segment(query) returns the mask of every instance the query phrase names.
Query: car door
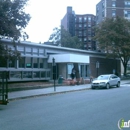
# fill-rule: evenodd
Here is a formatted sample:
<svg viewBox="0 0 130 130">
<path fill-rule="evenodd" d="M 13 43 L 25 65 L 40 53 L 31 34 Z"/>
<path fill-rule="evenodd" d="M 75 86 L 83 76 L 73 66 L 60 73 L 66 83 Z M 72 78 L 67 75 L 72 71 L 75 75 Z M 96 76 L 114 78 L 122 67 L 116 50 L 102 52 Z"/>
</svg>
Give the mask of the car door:
<svg viewBox="0 0 130 130">
<path fill-rule="evenodd" d="M 111 78 L 111 85 L 114 86 L 117 84 L 117 79 L 118 79 L 116 75 L 112 75 Z"/>
<path fill-rule="evenodd" d="M 113 75 L 111 75 L 109 79 L 109 83 L 111 87 L 112 86 L 114 85 Z"/>
</svg>

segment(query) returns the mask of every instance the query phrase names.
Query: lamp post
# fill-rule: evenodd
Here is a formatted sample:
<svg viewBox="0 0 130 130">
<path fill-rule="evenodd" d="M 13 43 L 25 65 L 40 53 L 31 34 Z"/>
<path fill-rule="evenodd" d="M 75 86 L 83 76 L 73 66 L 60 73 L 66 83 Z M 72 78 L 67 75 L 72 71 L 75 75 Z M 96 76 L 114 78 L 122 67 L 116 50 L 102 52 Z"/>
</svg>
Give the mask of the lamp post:
<svg viewBox="0 0 130 130">
<path fill-rule="evenodd" d="M 56 65 L 54 57 L 52 60 L 53 73 L 54 86 L 54 91 L 56 91 L 55 81 L 56 79 Z"/>
<path fill-rule="evenodd" d="M 99 61 L 97 61 L 96 64 L 97 73 L 97 77 L 98 77 L 98 73 L 99 65 Z"/>
</svg>

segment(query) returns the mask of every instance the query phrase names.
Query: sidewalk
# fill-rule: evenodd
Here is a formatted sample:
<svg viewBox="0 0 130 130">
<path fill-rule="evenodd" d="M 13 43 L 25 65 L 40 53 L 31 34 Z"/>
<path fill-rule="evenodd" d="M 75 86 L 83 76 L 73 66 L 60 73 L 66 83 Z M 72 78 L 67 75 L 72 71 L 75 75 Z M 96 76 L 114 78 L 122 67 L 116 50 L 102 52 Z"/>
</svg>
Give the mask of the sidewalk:
<svg viewBox="0 0 130 130">
<path fill-rule="evenodd" d="M 83 85 L 67 86 L 55 86 L 55 90 L 54 87 L 43 88 L 39 89 L 27 90 L 20 91 L 10 92 L 8 94 L 8 98 L 10 102 L 12 100 L 23 99 L 32 97 L 41 96 L 54 94 L 63 93 L 77 91 L 85 90 L 90 89 L 91 89 L 91 84 L 83 84 Z M 121 83 L 121 85 L 126 84 L 130 84 L 130 80 L 122 80 Z"/>
</svg>

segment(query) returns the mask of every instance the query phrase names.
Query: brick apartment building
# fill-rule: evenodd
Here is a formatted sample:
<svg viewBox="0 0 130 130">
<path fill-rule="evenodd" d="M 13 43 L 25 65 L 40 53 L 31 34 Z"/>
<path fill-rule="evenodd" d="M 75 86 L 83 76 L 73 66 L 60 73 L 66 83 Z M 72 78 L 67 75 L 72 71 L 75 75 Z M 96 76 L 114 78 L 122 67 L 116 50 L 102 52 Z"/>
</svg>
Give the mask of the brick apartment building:
<svg viewBox="0 0 130 130">
<path fill-rule="evenodd" d="M 93 28 L 94 27 L 96 23 L 95 18 L 96 20 L 96 16 L 92 14 L 85 14 L 81 15 L 75 14 L 75 13 L 72 9 L 72 7 L 67 7 L 67 12 L 61 21 L 61 25 L 64 26 L 65 29 L 73 36 L 78 36 L 80 42 L 82 42 L 85 50 L 96 50 L 95 40 L 94 42 L 92 39 L 92 38 L 95 34 Z"/>
<path fill-rule="evenodd" d="M 101 0 L 96 6 L 96 22 L 97 24 L 101 22 L 103 19 L 107 17 L 110 18 L 118 16 L 125 18 L 130 19 L 130 0 Z"/>
</svg>

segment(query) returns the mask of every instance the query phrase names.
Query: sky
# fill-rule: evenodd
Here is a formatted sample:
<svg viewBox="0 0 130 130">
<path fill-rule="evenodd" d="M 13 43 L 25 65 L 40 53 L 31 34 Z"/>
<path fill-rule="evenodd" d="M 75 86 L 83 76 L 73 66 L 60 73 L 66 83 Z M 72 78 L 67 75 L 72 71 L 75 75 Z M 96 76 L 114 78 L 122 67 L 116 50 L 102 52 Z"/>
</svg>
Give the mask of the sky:
<svg viewBox="0 0 130 130">
<path fill-rule="evenodd" d="M 29 39 L 26 40 L 29 41 L 39 43 L 39 42 L 43 43 L 47 41 L 48 41 L 49 38 L 53 31 L 53 28 L 58 27 L 60 27 L 61 20 L 64 16 L 65 15 L 67 10 L 67 6 L 72 6 L 73 11 L 75 11 L 75 14 L 92 14 L 96 15 L 96 4 L 101 0 L 29 0 L 28 4 L 26 7 L 26 12 L 30 14 L 31 18 L 25 30 L 29 36 Z"/>
</svg>

